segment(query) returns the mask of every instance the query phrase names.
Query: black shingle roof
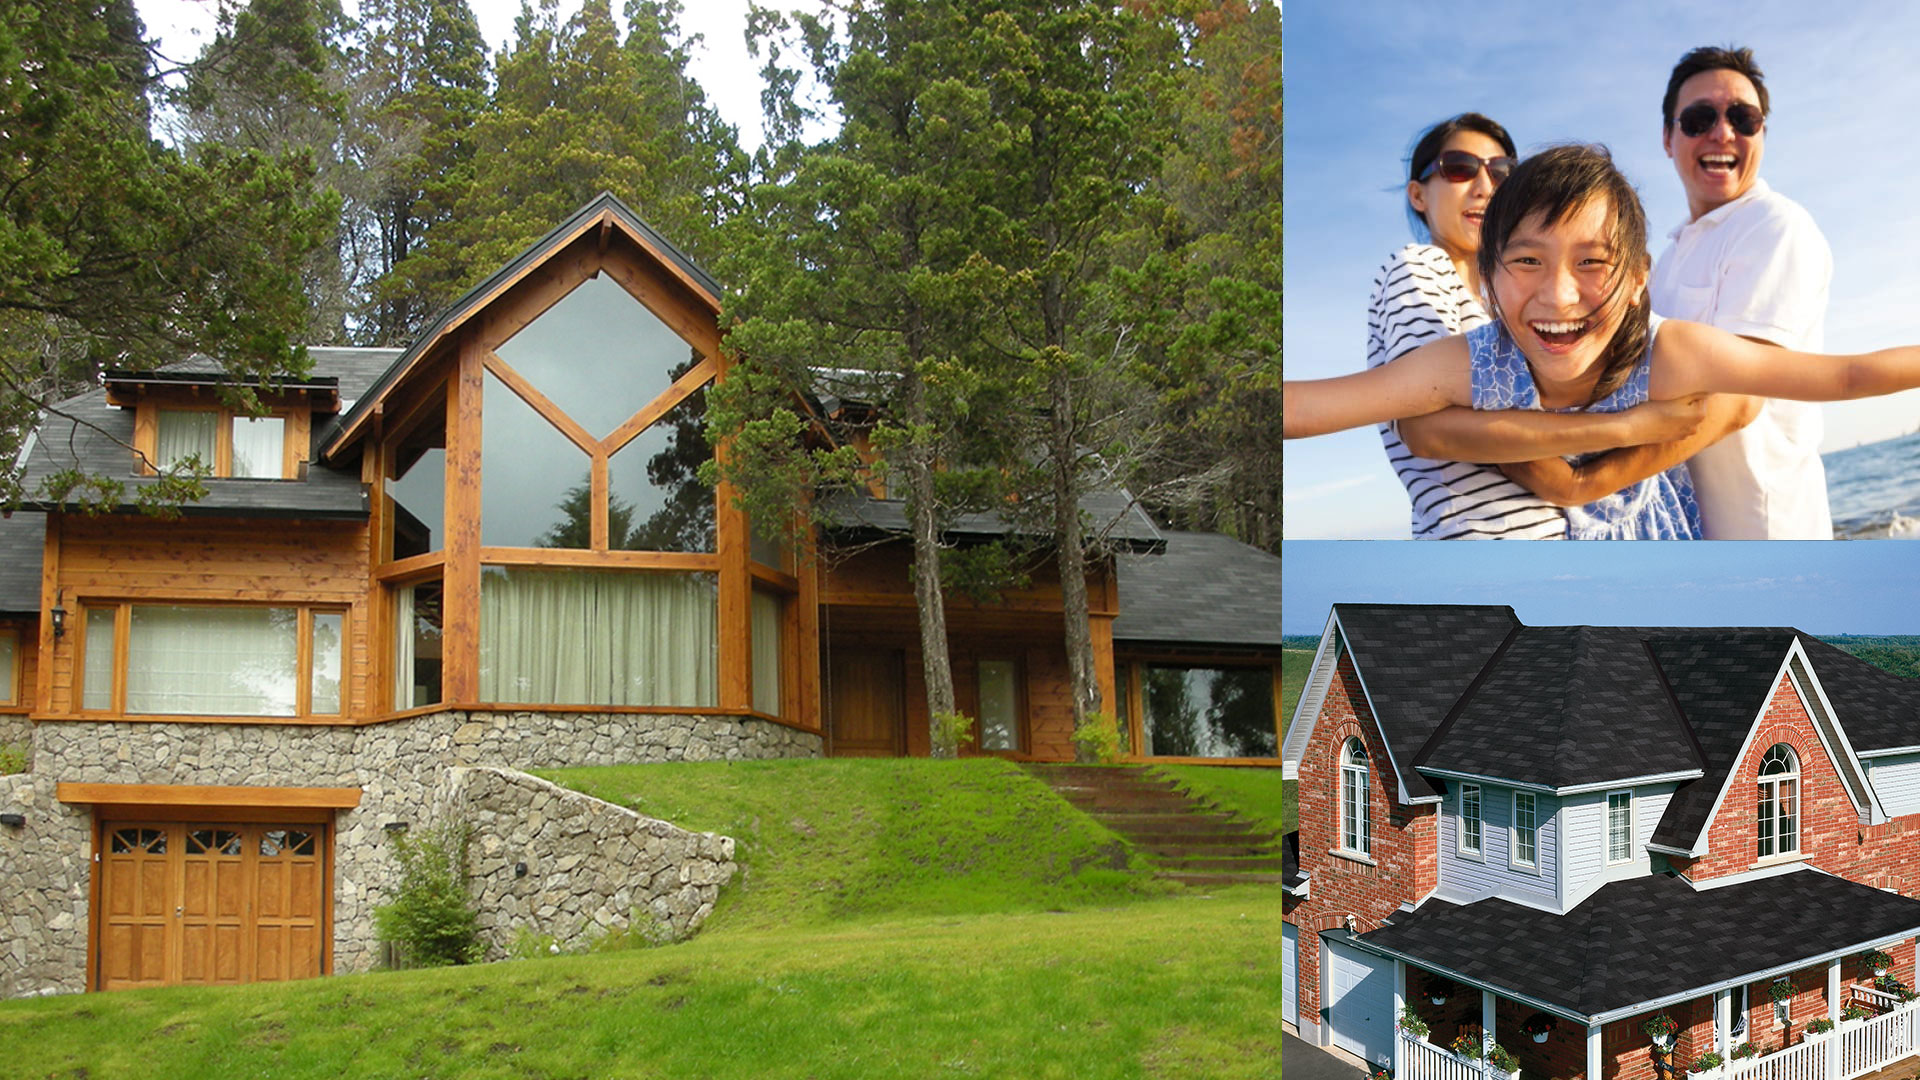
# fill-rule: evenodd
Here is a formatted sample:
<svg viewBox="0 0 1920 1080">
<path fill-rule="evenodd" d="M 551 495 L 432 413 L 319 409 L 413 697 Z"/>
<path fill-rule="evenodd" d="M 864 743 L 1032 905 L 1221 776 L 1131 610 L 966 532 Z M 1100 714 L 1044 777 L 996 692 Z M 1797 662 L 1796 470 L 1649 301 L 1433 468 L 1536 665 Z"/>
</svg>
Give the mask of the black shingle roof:
<svg viewBox="0 0 1920 1080">
<path fill-rule="evenodd" d="M 44 514 L 19 510 L 8 518 L 0 518 L 0 614 L 36 613 L 39 609 L 45 530 Z"/>
<path fill-rule="evenodd" d="M 1410 798 L 1436 796 L 1437 790 L 1411 768 L 1421 750 L 1501 645 L 1521 625 L 1510 607 L 1471 605 L 1442 606 L 1339 604 L 1334 609 L 1382 730 Z"/>
<path fill-rule="evenodd" d="M 133 438 L 134 411 L 109 405 L 103 388 L 61 402 L 40 426 L 27 459 L 24 481 L 29 495 L 48 474 L 70 468 L 121 479 L 129 488 L 123 505 L 131 506 L 137 489 L 155 481 L 134 475 L 134 460 L 128 448 Z M 334 470 L 314 463 L 305 481 L 216 479 L 208 482 L 209 496 L 185 508 L 187 515 L 278 517 L 363 517 L 368 509 L 357 469 Z M 395 349 L 309 348 L 314 377 L 337 377 L 342 400 L 358 399 L 399 354 Z M 311 446 L 316 450 L 337 421 L 318 417 Z M 170 366 L 169 370 L 191 370 L 192 361 Z"/>
<path fill-rule="evenodd" d="M 1920 679 L 1898 677 L 1827 643 L 1802 635 L 1801 639 L 1819 681 L 1856 752 L 1861 753 L 1920 745 Z"/>
<path fill-rule="evenodd" d="M 1810 869 L 1702 891 L 1665 874 L 1607 884 L 1564 916 L 1492 898 L 1465 906 L 1434 900 L 1359 938 L 1414 960 L 1447 969 L 1484 984 L 1589 1017 L 1736 980 L 1920 931 L 1920 902 Z"/>
<path fill-rule="evenodd" d="M 1221 534 L 1164 531 L 1166 547 L 1162 554 L 1150 556 L 1121 555 L 1117 563 L 1121 612 L 1112 625 L 1115 642 L 1139 643 L 1176 642 L 1183 646 L 1203 646 L 1280 648 L 1281 559 Z"/>
<path fill-rule="evenodd" d="M 1103 533 L 1115 542 L 1136 550 L 1151 550 L 1160 544 L 1162 534 L 1124 491 L 1098 490 L 1084 494 L 1079 503 L 1093 533 Z M 875 499 L 863 493 L 839 492 L 819 500 L 819 510 L 833 522 L 835 530 L 847 535 L 900 534 L 909 530 L 904 501 Z M 945 532 L 948 537 L 988 540 L 1014 535 L 1015 529 L 1005 517 L 995 514 L 967 514 L 959 516 Z"/>
</svg>

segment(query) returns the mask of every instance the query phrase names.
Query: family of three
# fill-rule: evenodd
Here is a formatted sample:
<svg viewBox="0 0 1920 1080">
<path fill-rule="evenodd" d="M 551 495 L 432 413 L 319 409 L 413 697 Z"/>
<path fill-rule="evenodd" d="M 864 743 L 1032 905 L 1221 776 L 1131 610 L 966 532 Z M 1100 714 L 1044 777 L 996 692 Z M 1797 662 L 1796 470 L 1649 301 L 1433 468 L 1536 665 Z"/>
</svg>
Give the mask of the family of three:
<svg viewBox="0 0 1920 1080">
<path fill-rule="evenodd" d="M 1810 214 L 1759 179 L 1769 101 L 1761 70 L 1747 49 L 1700 48 L 1674 67 L 1662 101 L 1663 144 L 1686 191 L 1689 216 L 1657 263 L 1649 259 L 1646 216 L 1632 187 L 1600 147 L 1558 146 L 1516 163 L 1514 142 L 1502 126 L 1477 113 L 1459 115 L 1426 132 L 1413 151 L 1406 191 L 1410 211 L 1433 242 L 1407 245 L 1382 267 L 1369 311 L 1368 370 L 1341 378 L 1285 383 L 1284 432 L 1292 439 L 1375 423 L 1412 501 L 1415 538 L 1617 538 L 1807 539 L 1831 537 L 1817 407 L 1803 402 L 1868 397 L 1920 385 L 1920 346 L 1853 356 L 1820 355 L 1832 256 Z"/>
</svg>

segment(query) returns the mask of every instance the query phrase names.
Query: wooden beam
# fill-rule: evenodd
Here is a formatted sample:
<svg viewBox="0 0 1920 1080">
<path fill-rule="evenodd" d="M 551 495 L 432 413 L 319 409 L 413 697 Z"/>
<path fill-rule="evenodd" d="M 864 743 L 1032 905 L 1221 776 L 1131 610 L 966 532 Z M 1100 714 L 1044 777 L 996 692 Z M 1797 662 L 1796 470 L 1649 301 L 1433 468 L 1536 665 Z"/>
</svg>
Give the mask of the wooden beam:
<svg viewBox="0 0 1920 1080">
<path fill-rule="evenodd" d="M 655 269 L 641 266 L 637 260 L 609 257 L 603 268 L 612 279 L 679 336 L 708 356 L 714 356 L 720 352 L 720 337 L 715 310 L 704 303 L 695 301 L 689 292 L 670 279 L 663 279 Z"/>
<path fill-rule="evenodd" d="M 680 376 L 667 390 L 617 428 L 604 441 L 609 455 L 616 452 L 710 380 L 716 377 L 718 370 L 717 363 L 710 355 Z"/>
<path fill-rule="evenodd" d="M 716 543 L 719 566 L 719 702 L 724 707 L 750 708 L 752 704 L 752 658 L 749 636 L 751 601 L 750 555 L 745 512 L 736 504 L 734 488 L 723 481 L 715 490 Z"/>
<path fill-rule="evenodd" d="M 1096 680 L 1101 697 L 1101 711 L 1110 716 L 1119 716 L 1112 616 L 1089 615 L 1092 658 Z"/>
<path fill-rule="evenodd" d="M 484 385 L 483 351 L 470 335 L 461 337 L 457 371 L 448 388 L 447 472 L 445 514 L 445 566 L 443 601 L 442 703 L 462 706 L 477 701 L 480 621 L 481 452 L 482 396 Z"/>
<path fill-rule="evenodd" d="M 57 799 L 66 804 L 109 804 L 131 806 L 220 806 L 316 808 L 348 809 L 360 805 L 362 789 L 355 787 L 260 787 L 59 782 L 56 787 Z"/>
<path fill-rule="evenodd" d="M 610 544 L 610 478 L 609 455 L 604 449 L 595 448 L 591 451 L 590 466 L 590 530 L 589 541 L 591 549 L 598 552 L 608 551 Z"/>
<path fill-rule="evenodd" d="M 583 451 L 591 454 L 600 448 L 600 441 L 582 427 L 508 364 L 491 351 L 482 351 L 485 369 L 490 372 Z"/>
<path fill-rule="evenodd" d="M 69 643 L 63 652 L 53 636 L 50 611 L 63 602 L 59 589 L 60 538 L 64 515 L 57 512 L 45 514 L 39 629 L 39 640 L 34 707 L 43 711 L 68 711 L 74 703 L 56 703 L 53 694 L 55 669 L 63 662 L 70 662 L 75 653 Z M 78 622 L 78 604 L 68 611 L 69 618 Z"/>
</svg>

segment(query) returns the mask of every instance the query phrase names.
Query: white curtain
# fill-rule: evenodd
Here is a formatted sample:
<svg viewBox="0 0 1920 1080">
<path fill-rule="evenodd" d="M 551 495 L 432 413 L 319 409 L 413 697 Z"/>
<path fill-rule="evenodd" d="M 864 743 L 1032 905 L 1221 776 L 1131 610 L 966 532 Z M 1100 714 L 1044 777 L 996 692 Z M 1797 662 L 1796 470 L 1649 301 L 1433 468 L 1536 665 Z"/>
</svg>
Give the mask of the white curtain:
<svg viewBox="0 0 1920 1080">
<path fill-rule="evenodd" d="M 400 711 L 416 705 L 414 688 L 415 678 L 415 649 L 416 633 L 414 608 L 415 586 L 409 586 L 395 590 L 395 609 L 393 623 L 393 636 L 395 645 L 394 670 L 393 708 Z"/>
<path fill-rule="evenodd" d="M 298 682 L 297 608 L 135 606 L 132 611 L 127 674 L 127 709 L 129 713 L 188 715 L 287 716 L 295 714 Z"/>
<path fill-rule="evenodd" d="M 278 479 L 283 476 L 284 444 L 284 419 L 277 417 L 234 417 L 232 425 L 232 461 L 231 476 L 241 478 L 261 478 Z"/>
<path fill-rule="evenodd" d="M 0 703 L 12 703 L 15 699 L 14 677 L 16 661 L 16 635 L 12 632 L 0 632 Z"/>
<path fill-rule="evenodd" d="M 753 708 L 757 711 L 776 716 L 780 714 L 781 596 L 757 589 L 752 594 L 750 627 L 752 646 Z"/>
<path fill-rule="evenodd" d="M 1018 709 L 1017 665 L 1013 661 L 999 660 L 981 660 L 978 666 L 978 680 L 981 738 L 981 749 L 996 751 L 1017 751 Z"/>
<path fill-rule="evenodd" d="M 112 678 L 116 609 L 112 607 L 86 608 L 83 674 L 83 691 L 82 708 L 89 710 L 106 710 L 112 707 Z"/>
<path fill-rule="evenodd" d="M 713 574 L 583 571 L 488 567 L 483 574 L 481 599 L 480 696 L 486 702 L 597 705 L 713 706 L 717 698 L 717 587 Z"/>
<path fill-rule="evenodd" d="M 189 456 L 198 455 L 201 463 L 209 470 L 213 469 L 216 459 L 216 440 L 220 413 L 201 410 L 161 410 L 158 415 L 156 455 L 156 468 L 164 472 Z"/>
<path fill-rule="evenodd" d="M 332 715 L 341 713 L 340 695 L 343 653 L 343 615 L 337 612 L 312 614 L 312 655 L 310 681 L 310 712 L 319 715 Z"/>
</svg>

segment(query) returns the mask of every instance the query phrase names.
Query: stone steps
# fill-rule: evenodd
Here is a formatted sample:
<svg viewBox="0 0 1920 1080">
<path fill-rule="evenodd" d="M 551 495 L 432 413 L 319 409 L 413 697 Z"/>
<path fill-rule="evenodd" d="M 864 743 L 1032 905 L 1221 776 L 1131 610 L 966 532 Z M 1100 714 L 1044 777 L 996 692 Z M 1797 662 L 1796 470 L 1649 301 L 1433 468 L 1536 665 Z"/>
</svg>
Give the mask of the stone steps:
<svg viewBox="0 0 1920 1080">
<path fill-rule="evenodd" d="M 1181 792 L 1176 783 L 1143 766 L 1092 766 L 1033 764 L 1026 768 L 1078 809 L 1120 834 L 1156 867 L 1156 876 L 1198 886 L 1244 883 L 1279 884 L 1282 880 L 1280 838 L 1272 831 Z"/>
</svg>

